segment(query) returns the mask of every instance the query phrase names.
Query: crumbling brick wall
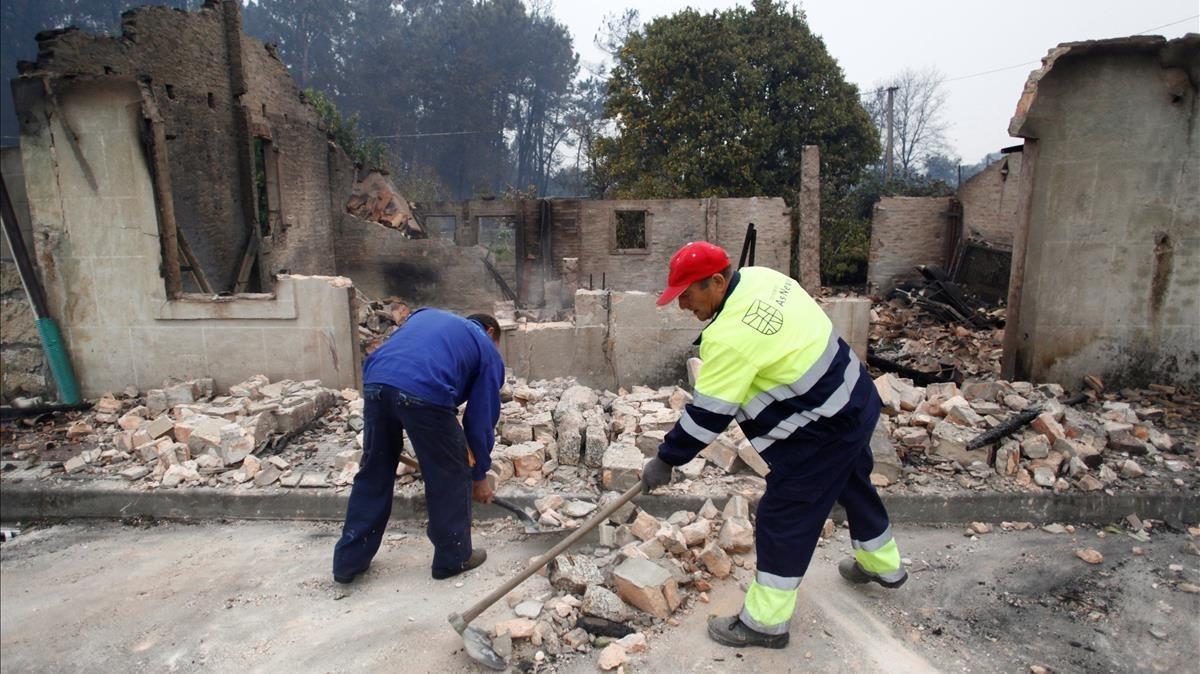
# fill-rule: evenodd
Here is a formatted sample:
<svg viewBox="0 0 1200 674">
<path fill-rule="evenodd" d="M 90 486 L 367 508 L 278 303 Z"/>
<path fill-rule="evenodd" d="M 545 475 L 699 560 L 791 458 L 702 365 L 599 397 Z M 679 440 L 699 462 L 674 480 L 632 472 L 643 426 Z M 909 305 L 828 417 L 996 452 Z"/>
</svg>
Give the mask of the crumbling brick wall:
<svg viewBox="0 0 1200 674">
<path fill-rule="evenodd" d="M 947 231 L 952 213 L 953 198 L 949 197 L 884 197 L 874 206 L 869 254 L 868 284 L 872 292 L 879 293 L 888 291 L 901 281 L 917 279 L 919 275 L 914 268 L 918 265 L 945 266 Z"/>
<path fill-rule="evenodd" d="M 965 182 L 958 191 L 957 196 L 962 205 L 964 231 L 966 236 L 981 239 L 995 246 L 1011 247 L 1016 217 L 1022 154 L 1016 151 L 1005 155 Z"/>
<path fill-rule="evenodd" d="M 330 217 L 329 143 L 313 108 L 304 102 L 289 73 L 270 48 L 242 33 L 240 4 L 231 0 L 211 0 L 193 13 L 159 6 L 140 7 L 124 13 L 119 36 L 95 36 L 73 28 L 41 35 L 37 62 L 24 68 L 23 75 L 41 74 L 51 78 L 132 76 L 147 85 L 164 120 L 176 222 L 200 261 L 214 290 L 231 290 L 255 223 L 257 193 L 253 184 L 254 136 L 267 138 L 278 157 L 282 220 L 274 230 L 264 228 L 261 259 L 266 268 L 263 279 L 279 272 L 332 273 L 332 225 Z"/>
</svg>

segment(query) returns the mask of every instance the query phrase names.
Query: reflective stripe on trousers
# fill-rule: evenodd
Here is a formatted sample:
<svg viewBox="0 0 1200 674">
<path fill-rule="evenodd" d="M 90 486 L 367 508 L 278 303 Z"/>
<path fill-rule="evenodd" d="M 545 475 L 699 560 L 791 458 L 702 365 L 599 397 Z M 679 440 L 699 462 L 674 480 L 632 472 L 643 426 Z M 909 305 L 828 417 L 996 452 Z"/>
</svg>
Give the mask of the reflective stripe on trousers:
<svg viewBox="0 0 1200 674">
<path fill-rule="evenodd" d="M 884 532 L 871 540 L 865 541 L 852 540 L 855 558 L 861 567 L 868 572 L 876 575 L 888 582 L 899 580 L 903 575 L 901 567 L 901 558 L 890 525 Z"/>
<path fill-rule="evenodd" d="M 785 577 L 759 571 L 747 592 L 740 616 L 741 621 L 759 633 L 774 635 L 787 633 L 789 629 L 790 619 L 794 612 L 798 589 L 802 577 Z"/>
</svg>

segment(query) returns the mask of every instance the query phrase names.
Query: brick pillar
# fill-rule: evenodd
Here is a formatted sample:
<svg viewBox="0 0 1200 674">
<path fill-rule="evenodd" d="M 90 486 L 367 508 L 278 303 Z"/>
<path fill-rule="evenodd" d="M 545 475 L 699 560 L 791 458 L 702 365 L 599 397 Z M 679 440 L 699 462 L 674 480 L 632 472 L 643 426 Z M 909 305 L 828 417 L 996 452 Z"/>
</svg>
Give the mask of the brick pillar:
<svg viewBox="0 0 1200 674">
<path fill-rule="evenodd" d="M 814 293 L 820 286 L 820 152 L 818 146 L 811 145 L 803 147 L 801 171 L 801 180 L 796 207 L 799 211 L 798 240 L 794 243 L 797 247 L 798 271 L 798 281 L 809 293 Z"/>
</svg>

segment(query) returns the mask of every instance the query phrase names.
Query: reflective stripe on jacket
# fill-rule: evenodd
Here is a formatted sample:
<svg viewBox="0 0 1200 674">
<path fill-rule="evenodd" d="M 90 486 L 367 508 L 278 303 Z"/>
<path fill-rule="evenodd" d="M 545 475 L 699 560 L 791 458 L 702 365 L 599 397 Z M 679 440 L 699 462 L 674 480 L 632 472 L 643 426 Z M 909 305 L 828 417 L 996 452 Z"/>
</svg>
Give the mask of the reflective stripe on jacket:
<svg viewBox="0 0 1200 674">
<path fill-rule="evenodd" d="M 870 377 L 848 345 L 839 337 L 825 313 L 794 279 L 766 267 L 747 267 L 736 273 L 716 315 L 702 333 L 700 355 L 703 362 L 695 387 L 694 398 L 658 450 L 660 458 L 672 465 L 683 465 L 715 439 L 735 417 L 753 447 L 761 453 L 779 444 L 804 443 L 811 445 L 832 433 L 861 433 L 862 420 L 878 413 L 879 399 Z"/>
</svg>

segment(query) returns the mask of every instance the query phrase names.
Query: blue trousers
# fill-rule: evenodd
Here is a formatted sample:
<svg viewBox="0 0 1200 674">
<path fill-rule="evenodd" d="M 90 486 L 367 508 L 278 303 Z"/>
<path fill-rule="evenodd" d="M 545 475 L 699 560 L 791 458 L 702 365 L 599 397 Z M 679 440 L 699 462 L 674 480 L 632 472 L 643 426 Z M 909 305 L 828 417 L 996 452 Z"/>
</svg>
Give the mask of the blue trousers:
<svg viewBox="0 0 1200 674">
<path fill-rule="evenodd" d="M 402 433 L 407 432 L 421 467 L 428 511 L 427 535 L 434 547 L 433 569 L 458 571 L 471 554 L 471 479 L 466 438 L 454 409 L 431 405 L 388 385 L 370 384 L 364 387 L 364 440 L 362 464 L 353 484 L 342 534 L 334 550 L 333 571 L 335 576 L 353 576 L 365 571 L 380 547 L 393 504 L 395 477 L 403 444 Z"/>
<path fill-rule="evenodd" d="M 835 441 L 824 447 L 807 461 L 797 465 L 785 460 L 772 461 L 766 489 L 756 511 L 756 546 L 758 570 L 779 576 L 795 578 L 803 576 L 812 558 L 821 530 L 835 503 L 841 503 L 847 514 L 852 542 L 869 542 L 891 532 L 887 512 L 869 477 L 872 471 L 873 460 L 868 435 L 847 442 Z M 780 446 L 769 450 L 778 459 L 778 452 L 788 452 L 788 447 Z"/>
</svg>

